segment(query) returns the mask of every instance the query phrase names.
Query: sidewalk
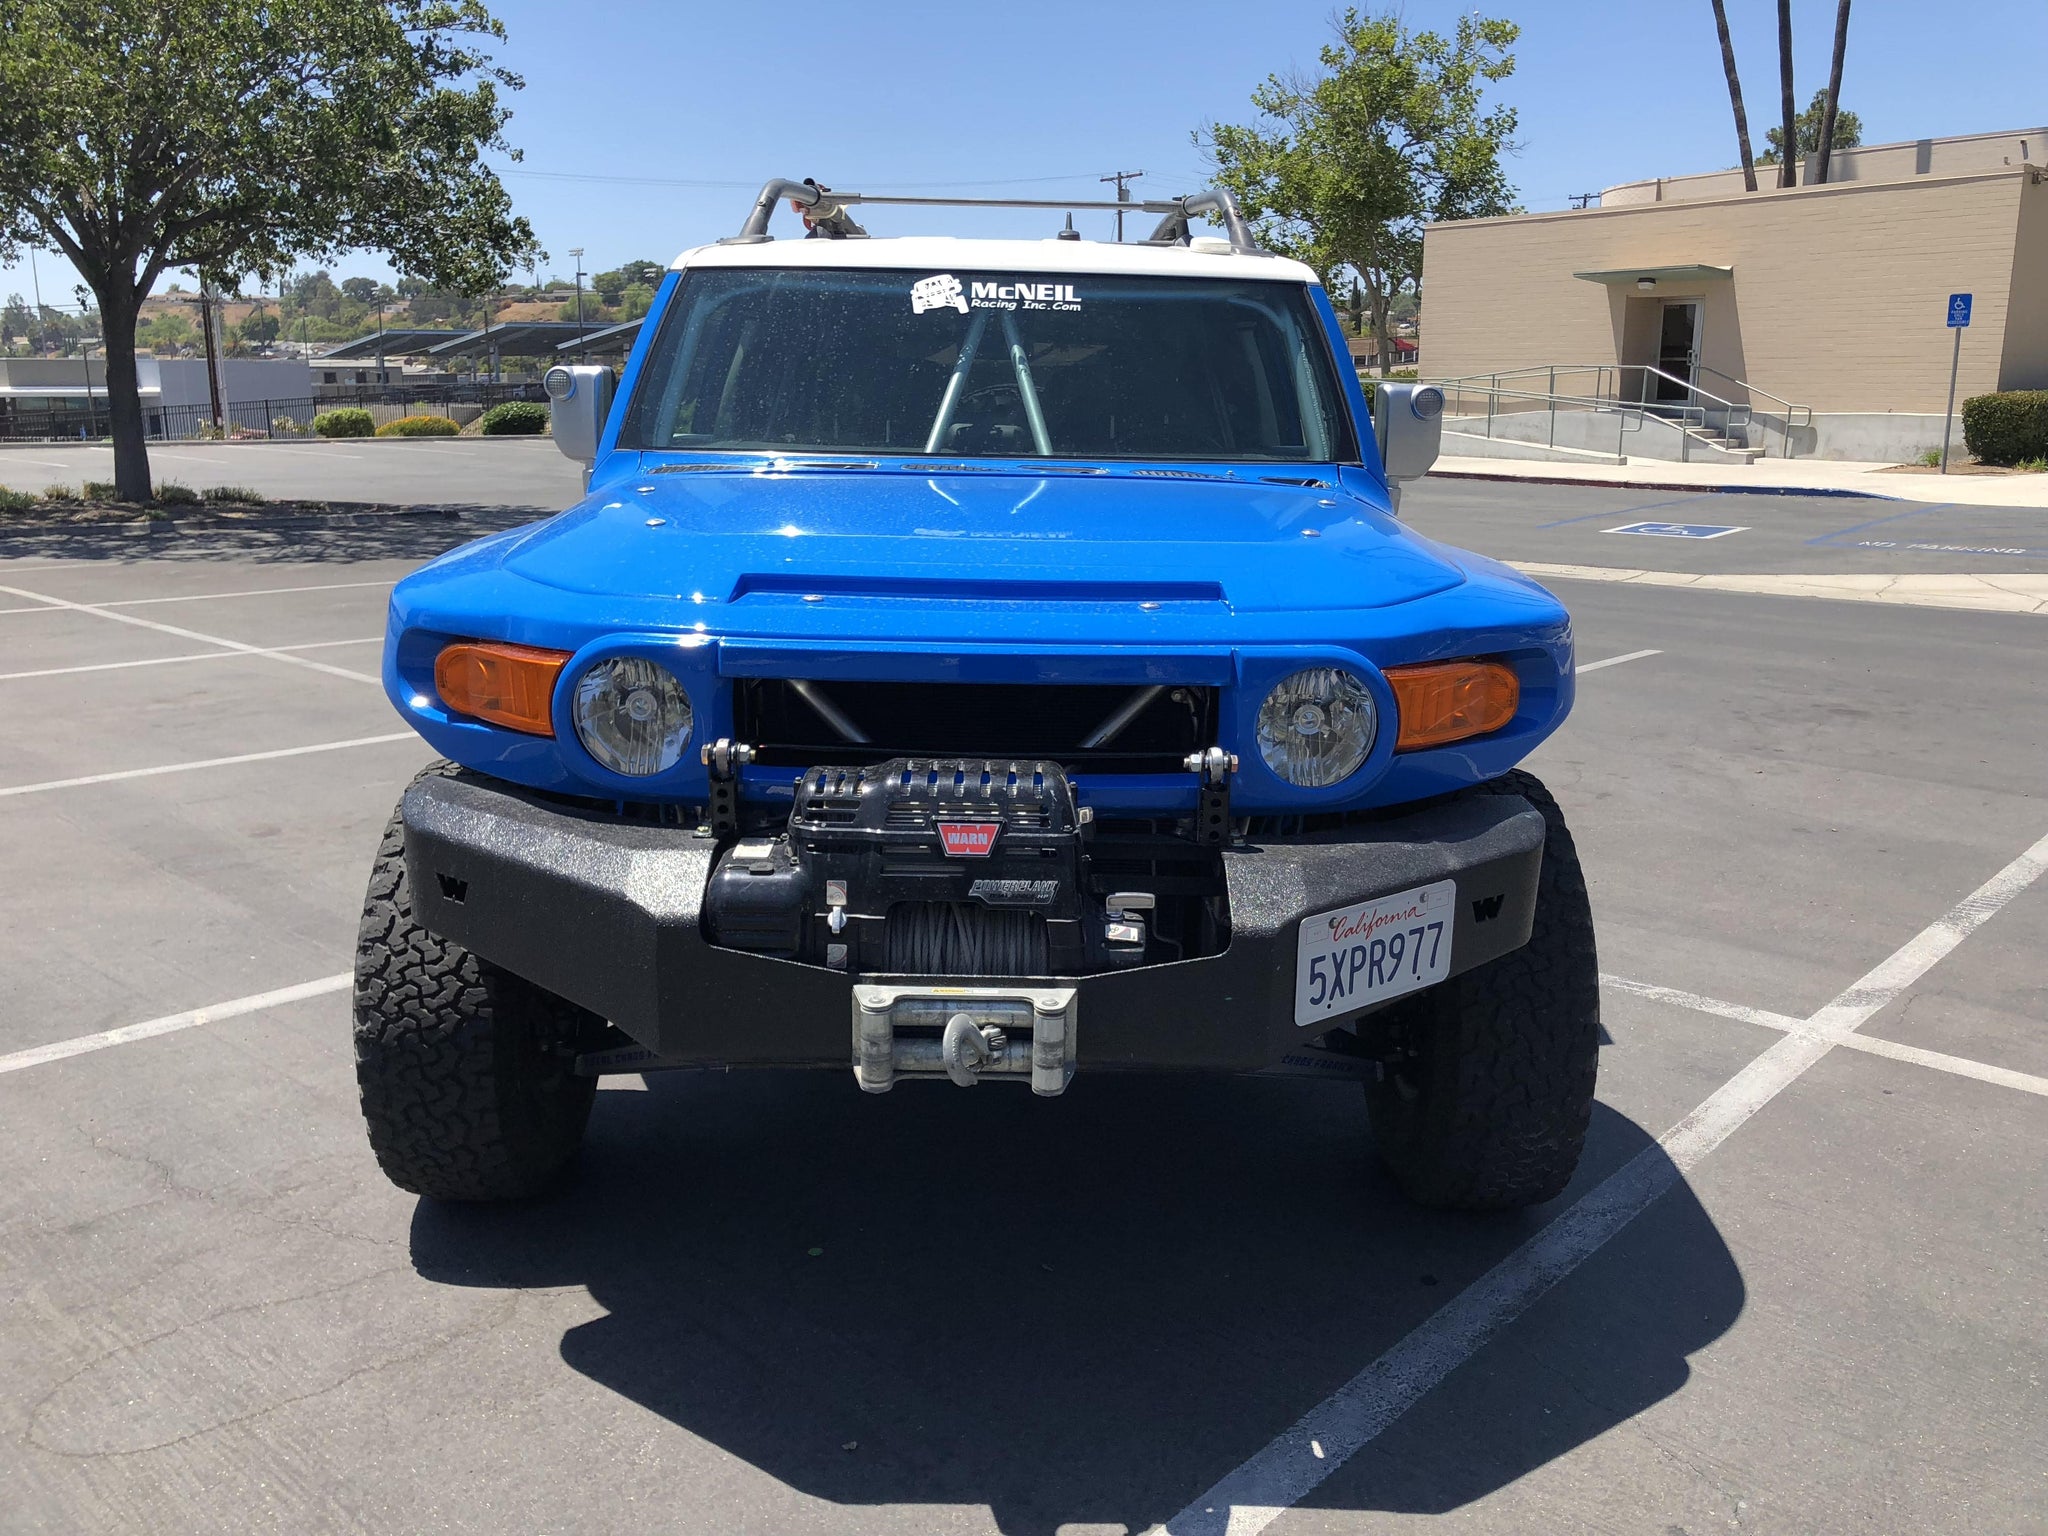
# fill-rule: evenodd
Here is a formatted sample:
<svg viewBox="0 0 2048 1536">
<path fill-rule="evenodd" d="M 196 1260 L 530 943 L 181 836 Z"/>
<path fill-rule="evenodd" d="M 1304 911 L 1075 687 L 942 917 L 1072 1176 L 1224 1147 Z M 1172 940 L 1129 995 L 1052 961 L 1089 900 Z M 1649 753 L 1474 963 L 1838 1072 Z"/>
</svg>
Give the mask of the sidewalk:
<svg viewBox="0 0 2048 1536">
<path fill-rule="evenodd" d="M 1842 461 L 1766 459 L 1744 466 L 1637 459 L 1625 465 L 1572 464 L 1492 458 L 1441 456 L 1430 474 L 1442 478 L 1524 480 L 1558 484 L 1654 489 L 1880 497 L 1915 502 L 1994 507 L 2039 508 L 2048 514 L 2048 474 L 1984 475 L 1943 475 L 1932 473 L 1884 473 L 1891 465 Z"/>
</svg>

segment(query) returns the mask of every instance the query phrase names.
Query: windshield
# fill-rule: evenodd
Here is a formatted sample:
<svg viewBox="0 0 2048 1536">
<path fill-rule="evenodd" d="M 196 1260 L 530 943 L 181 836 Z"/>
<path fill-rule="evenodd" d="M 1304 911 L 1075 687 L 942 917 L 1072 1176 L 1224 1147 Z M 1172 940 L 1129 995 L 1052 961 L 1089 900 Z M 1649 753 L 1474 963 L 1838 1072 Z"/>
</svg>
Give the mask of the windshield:
<svg viewBox="0 0 2048 1536">
<path fill-rule="evenodd" d="M 1300 283 L 1069 274 L 750 269 L 710 269 L 690 272 L 660 325 L 619 439 L 620 447 L 656 450 L 1279 462 L 1355 461 L 1357 454 L 1317 312 Z"/>
</svg>

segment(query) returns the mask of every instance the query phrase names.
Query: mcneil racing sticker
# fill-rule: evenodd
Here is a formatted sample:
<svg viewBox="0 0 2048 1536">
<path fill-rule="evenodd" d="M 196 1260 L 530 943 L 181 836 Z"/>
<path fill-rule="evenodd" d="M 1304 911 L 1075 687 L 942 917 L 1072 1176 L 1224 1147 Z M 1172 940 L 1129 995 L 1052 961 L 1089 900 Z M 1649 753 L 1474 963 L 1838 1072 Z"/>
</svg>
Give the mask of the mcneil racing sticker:
<svg viewBox="0 0 2048 1536">
<path fill-rule="evenodd" d="M 1076 296 L 1075 285 L 1051 282 L 973 280 L 966 286 L 953 274 L 939 274 L 916 281 L 911 288 L 911 302 L 914 315 L 942 309 L 952 309 L 964 315 L 972 308 L 1012 311 L 1077 311 L 1083 306 Z"/>
<path fill-rule="evenodd" d="M 1450 973 L 1456 881 L 1446 880 L 1303 919 L 1298 929 L 1295 1016 L 1298 1027 L 1318 1023 L 1437 983 Z"/>
</svg>

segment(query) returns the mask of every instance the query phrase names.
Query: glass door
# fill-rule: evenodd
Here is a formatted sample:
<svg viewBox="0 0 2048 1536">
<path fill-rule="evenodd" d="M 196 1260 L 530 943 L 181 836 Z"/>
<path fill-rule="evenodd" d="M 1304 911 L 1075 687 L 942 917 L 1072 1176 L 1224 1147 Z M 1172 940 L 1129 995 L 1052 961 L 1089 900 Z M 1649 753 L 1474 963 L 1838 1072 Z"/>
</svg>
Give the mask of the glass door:
<svg viewBox="0 0 2048 1536">
<path fill-rule="evenodd" d="M 1659 374 L 1653 377 L 1654 389 L 1648 393 L 1656 403 L 1683 404 L 1692 401 L 1696 378 L 1701 305 L 1695 300 L 1665 301 L 1662 307 L 1657 362 Z"/>
</svg>

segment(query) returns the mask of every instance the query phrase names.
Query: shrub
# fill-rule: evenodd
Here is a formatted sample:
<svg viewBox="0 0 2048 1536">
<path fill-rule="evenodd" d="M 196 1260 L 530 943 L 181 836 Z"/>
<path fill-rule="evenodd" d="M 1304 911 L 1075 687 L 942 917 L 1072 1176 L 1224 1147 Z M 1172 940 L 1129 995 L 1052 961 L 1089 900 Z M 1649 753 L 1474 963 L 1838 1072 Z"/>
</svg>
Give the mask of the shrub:
<svg viewBox="0 0 2048 1536">
<path fill-rule="evenodd" d="M 379 437 L 447 437 L 459 435 L 460 428 L 452 419 L 442 416 L 423 414 L 398 418 L 376 429 L 375 435 Z"/>
<path fill-rule="evenodd" d="M 502 403 L 485 412 L 481 419 L 481 435 L 531 435 L 545 432 L 549 424 L 549 415 L 547 407 L 538 403 L 523 401 L 512 401 Z"/>
<path fill-rule="evenodd" d="M 204 498 L 208 503 L 250 505 L 267 505 L 267 497 L 250 488 L 229 485 L 209 488 L 203 492 Z"/>
<path fill-rule="evenodd" d="M 78 499 L 78 492 L 66 485 L 53 484 L 43 488 L 42 497 L 46 502 L 64 502 Z"/>
<path fill-rule="evenodd" d="M 372 436 L 375 430 L 373 417 L 366 408 L 340 408 L 315 415 L 312 424 L 314 432 L 324 438 L 359 438 Z"/>
<path fill-rule="evenodd" d="M 201 500 L 199 493 L 191 488 L 175 482 L 162 482 L 157 485 L 154 499 L 158 504 L 168 506 L 197 506 Z"/>
<path fill-rule="evenodd" d="M 2048 390 L 2004 391 L 1966 399 L 1962 408 L 1965 445 L 1980 463 L 2007 466 L 2048 456 Z"/>
<path fill-rule="evenodd" d="M 0 512 L 15 512 L 28 510 L 37 505 L 37 498 L 29 493 L 14 490 L 0 485 Z"/>
<path fill-rule="evenodd" d="M 1942 458 L 1941 450 L 1937 448 L 1929 448 L 1922 451 L 1913 462 L 1925 467 L 1939 467 Z"/>
<path fill-rule="evenodd" d="M 111 502 L 119 499 L 117 486 L 111 482 L 85 481 L 81 487 L 82 499 L 89 502 Z"/>
<path fill-rule="evenodd" d="M 303 434 L 308 429 L 287 414 L 273 419 L 271 426 L 273 434 L 294 436 Z"/>
</svg>

